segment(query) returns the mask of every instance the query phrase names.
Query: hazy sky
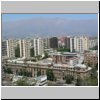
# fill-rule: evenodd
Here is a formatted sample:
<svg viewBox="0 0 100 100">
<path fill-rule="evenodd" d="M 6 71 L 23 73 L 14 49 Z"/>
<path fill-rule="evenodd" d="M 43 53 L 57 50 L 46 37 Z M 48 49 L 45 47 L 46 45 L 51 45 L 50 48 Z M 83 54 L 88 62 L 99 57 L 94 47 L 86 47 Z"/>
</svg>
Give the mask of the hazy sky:
<svg viewBox="0 0 100 100">
<path fill-rule="evenodd" d="M 32 18 L 43 18 L 41 17 L 46 18 L 54 18 L 58 17 L 61 18 L 74 19 L 82 19 L 80 20 L 87 19 L 97 19 L 97 14 L 3 14 L 2 16 L 2 20 L 5 21 L 13 21 L 26 19 L 25 20 Z"/>
<path fill-rule="evenodd" d="M 98 30 L 98 15 L 96 14 L 2 14 L 2 34 L 3 38 L 20 38 L 36 36 L 36 35 L 39 36 L 43 37 L 44 36 L 57 36 L 73 35 L 80 34 L 93 35 L 97 34 Z"/>
</svg>

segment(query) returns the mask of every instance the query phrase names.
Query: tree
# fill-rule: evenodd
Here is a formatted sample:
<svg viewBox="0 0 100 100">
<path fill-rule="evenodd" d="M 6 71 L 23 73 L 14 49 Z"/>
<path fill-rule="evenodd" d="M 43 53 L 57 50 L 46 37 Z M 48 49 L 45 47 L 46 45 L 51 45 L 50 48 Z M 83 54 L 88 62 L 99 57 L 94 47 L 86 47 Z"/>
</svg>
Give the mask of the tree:
<svg viewBox="0 0 100 100">
<path fill-rule="evenodd" d="M 36 59 L 31 59 L 31 61 L 36 62 Z"/>
<path fill-rule="evenodd" d="M 50 69 L 49 68 L 46 72 L 47 76 L 47 80 L 53 81 L 56 80 L 54 76 L 53 71 Z"/>
<path fill-rule="evenodd" d="M 81 86 L 82 82 L 81 78 L 79 76 L 76 81 L 76 86 Z"/>
<path fill-rule="evenodd" d="M 7 71 L 10 75 L 11 74 L 13 73 L 10 67 L 9 69 L 8 67 Z"/>
<path fill-rule="evenodd" d="M 18 75 L 30 77 L 32 77 L 32 72 L 28 72 L 27 70 L 20 70 L 22 71 L 18 72 Z"/>
<path fill-rule="evenodd" d="M 38 55 L 36 58 L 38 59 L 36 60 L 40 60 L 41 56 L 42 55 Z"/>
<path fill-rule="evenodd" d="M 34 79 L 31 81 L 26 77 L 22 77 L 22 78 L 16 81 L 15 84 L 18 86 L 35 86 L 37 82 L 38 81 Z"/>
<path fill-rule="evenodd" d="M 44 55 L 43 59 L 45 59 L 49 57 L 48 53 L 46 52 L 44 52 Z"/>
<path fill-rule="evenodd" d="M 87 65 L 90 67 L 91 67 L 91 62 L 89 60 Z"/>
<path fill-rule="evenodd" d="M 98 78 L 97 71 L 94 67 L 91 71 L 91 73 L 90 77 L 86 80 L 86 84 L 89 86 L 97 86 L 98 84 Z"/>
<path fill-rule="evenodd" d="M 45 57 L 46 58 L 50 57 L 49 56 L 47 52 L 44 53 Z"/>
<path fill-rule="evenodd" d="M 62 46 L 61 46 L 56 50 L 59 52 L 70 52 L 70 49 L 68 49 Z"/>
<path fill-rule="evenodd" d="M 73 76 L 69 75 L 65 76 L 65 79 L 67 84 L 71 84 L 74 79 Z"/>
<path fill-rule="evenodd" d="M 29 84 L 27 82 L 27 78 L 24 77 L 20 79 L 16 82 L 17 87 L 18 86 L 29 86 Z"/>
<path fill-rule="evenodd" d="M 17 47 L 15 49 L 15 57 L 20 57 L 20 49 L 18 44 Z"/>
<path fill-rule="evenodd" d="M 89 80 L 88 78 L 86 82 L 88 86 L 98 86 L 98 78 L 92 78 L 94 77 L 91 78 L 90 76 Z"/>
<path fill-rule="evenodd" d="M 12 71 L 11 68 L 7 68 L 3 67 L 5 68 L 3 69 L 5 73 L 12 74 L 14 73 Z"/>
<path fill-rule="evenodd" d="M 33 57 L 34 57 L 34 48 L 31 48 L 30 51 L 30 56 Z"/>
</svg>

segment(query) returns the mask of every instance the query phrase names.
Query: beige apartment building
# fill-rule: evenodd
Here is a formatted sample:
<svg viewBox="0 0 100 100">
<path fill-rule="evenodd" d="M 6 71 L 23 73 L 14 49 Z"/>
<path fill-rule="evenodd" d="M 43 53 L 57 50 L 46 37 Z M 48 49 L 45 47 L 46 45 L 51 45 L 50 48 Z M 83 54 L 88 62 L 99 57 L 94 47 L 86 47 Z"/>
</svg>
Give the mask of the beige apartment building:
<svg viewBox="0 0 100 100">
<path fill-rule="evenodd" d="M 9 39 L 10 40 L 6 40 L 7 44 L 7 57 L 12 58 L 16 57 L 15 56 L 15 47 L 16 45 L 15 40 Z"/>
<path fill-rule="evenodd" d="M 91 67 L 95 67 L 97 65 L 98 61 L 98 51 L 96 50 L 87 50 L 89 51 L 85 51 L 84 56 L 84 63 L 89 66 Z"/>
<path fill-rule="evenodd" d="M 30 50 L 31 44 L 30 40 L 19 40 L 20 53 L 20 57 L 29 58 L 30 56 Z"/>
<path fill-rule="evenodd" d="M 86 49 L 87 51 L 89 47 L 88 44 L 88 39 L 89 41 L 88 37 L 84 36 L 75 36 L 74 39 L 74 48 L 76 52 L 78 52 L 83 53 Z"/>
<path fill-rule="evenodd" d="M 43 40 L 40 38 L 35 38 L 34 41 L 34 55 L 37 56 L 39 55 L 42 56 L 44 55 L 44 47 Z"/>
</svg>

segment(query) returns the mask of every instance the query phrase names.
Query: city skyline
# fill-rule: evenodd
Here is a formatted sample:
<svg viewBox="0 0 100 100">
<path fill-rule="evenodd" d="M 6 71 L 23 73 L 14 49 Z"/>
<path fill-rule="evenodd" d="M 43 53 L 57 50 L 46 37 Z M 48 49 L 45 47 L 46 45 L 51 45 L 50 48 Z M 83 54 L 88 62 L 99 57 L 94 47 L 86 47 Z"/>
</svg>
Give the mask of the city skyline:
<svg viewBox="0 0 100 100">
<path fill-rule="evenodd" d="M 96 36 L 98 32 L 98 18 L 97 14 L 2 14 L 2 38 L 19 38 L 19 37 L 21 38 L 39 36 L 39 37 L 58 36 L 76 35 L 89 35 Z"/>
<path fill-rule="evenodd" d="M 74 37 L 62 37 L 59 39 L 56 37 L 41 39 L 42 38 L 26 39 L 17 39 L 19 40 L 13 39 L 3 40 L 2 43 L 2 85 L 5 86 L 97 86 L 98 84 L 98 57 L 98 46 L 97 39 L 95 38 L 89 39 L 88 37 L 82 36 L 76 36 Z M 25 78 L 24 82 L 21 81 Z"/>
</svg>

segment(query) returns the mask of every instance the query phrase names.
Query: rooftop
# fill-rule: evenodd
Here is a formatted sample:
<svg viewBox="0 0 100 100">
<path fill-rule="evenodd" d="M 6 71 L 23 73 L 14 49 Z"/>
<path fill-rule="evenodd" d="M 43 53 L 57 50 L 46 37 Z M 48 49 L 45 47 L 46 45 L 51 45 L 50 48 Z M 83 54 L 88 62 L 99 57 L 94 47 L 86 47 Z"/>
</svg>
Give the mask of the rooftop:
<svg viewBox="0 0 100 100">
<path fill-rule="evenodd" d="M 74 67 L 86 68 L 86 65 L 84 64 L 78 64 Z"/>
<path fill-rule="evenodd" d="M 59 55 L 72 56 L 76 56 L 77 54 L 77 53 L 65 52 L 56 52 L 52 54 L 55 55 Z"/>
<path fill-rule="evenodd" d="M 66 64 L 53 64 L 54 67 L 68 67 L 68 65 Z"/>
</svg>

